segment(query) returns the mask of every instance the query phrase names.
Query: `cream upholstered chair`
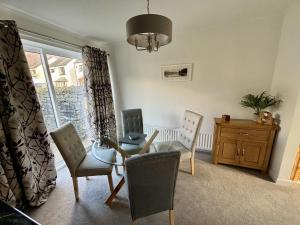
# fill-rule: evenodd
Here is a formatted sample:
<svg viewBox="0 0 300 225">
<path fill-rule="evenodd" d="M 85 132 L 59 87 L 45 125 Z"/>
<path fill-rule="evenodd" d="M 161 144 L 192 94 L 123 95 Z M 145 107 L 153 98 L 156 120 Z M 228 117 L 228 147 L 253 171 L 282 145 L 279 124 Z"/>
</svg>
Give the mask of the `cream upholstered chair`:
<svg viewBox="0 0 300 225">
<path fill-rule="evenodd" d="M 183 119 L 181 127 L 180 127 L 178 136 L 176 141 L 160 142 L 154 144 L 155 150 L 157 152 L 173 151 L 176 150 L 181 152 L 181 161 L 184 160 L 189 159 L 190 161 L 191 169 L 191 173 L 193 176 L 195 171 L 194 166 L 194 159 L 197 140 L 197 139 L 199 135 L 200 128 L 202 121 L 203 116 L 197 113 L 187 110 L 186 110 L 184 114 L 184 119 Z"/>
<path fill-rule="evenodd" d="M 101 162 L 94 157 L 91 153 L 87 153 L 75 128 L 71 123 L 68 123 L 49 133 L 50 134 L 62 156 L 70 172 L 71 176 L 73 180 L 74 191 L 76 200 L 80 199 L 79 198 L 77 177 L 84 177 L 102 175 L 107 175 L 110 189 L 111 193 L 113 189 L 112 176 L 112 166 L 108 164 Z M 108 151 L 109 153 L 108 159 L 114 160 L 115 155 Z"/>
</svg>

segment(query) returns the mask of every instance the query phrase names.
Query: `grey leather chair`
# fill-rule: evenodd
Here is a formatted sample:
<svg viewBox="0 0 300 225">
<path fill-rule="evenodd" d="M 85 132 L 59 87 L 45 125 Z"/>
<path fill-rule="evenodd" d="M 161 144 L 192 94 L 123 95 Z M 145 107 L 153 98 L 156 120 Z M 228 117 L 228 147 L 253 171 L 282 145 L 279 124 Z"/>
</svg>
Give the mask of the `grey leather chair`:
<svg viewBox="0 0 300 225">
<path fill-rule="evenodd" d="M 61 154 L 70 172 L 71 176 L 73 180 L 74 191 L 76 200 L 80 199 L 79 198 L 77 177 L 84 177 L 102 175 L 107 175 L 110 189 L 111 193 L 113 191 L 112 174 L 112 166 L 108 164 L 101 162 L 94 157 L 91 153 L 87 153 L 75 128 L 71 123 L 68 123 L 49 133 Z M 110 160 L 114 160 L 115 155 L 111 153 L 106 153 L 109 154 L 106 159 Z"/>
<path fill-rule="evenodd" d="M 129 110 L 124 110 L 121 112 L 123 137 L 124 136 L 131 132 L 135 133 L 138 133 L 143 134 L 144 130 L 143 129 L 143 123 L 142 110 L 140 109 L 127 109 Z M 128 154 L 133 155 L 138 153 L 140 149 L 142 149 L 144 145 L 147 142 L 143 142 L 139 145 L 124 144 L 121 144 L 122 149 L 128 153 Z"/>
<path fill-rule="evenodd" d="M 174 195 L 180 159 L 180 151 L 171 151 L 173 152 L 152 153 L 131 157 L 125 161 L 126 167 L 126 175 L 132 220 L 134 225 L 137 225 L 136 220 L 140 218 L 164 211 L 169 210 L 169 224 L 174 225 L 174 217 L 173 213 L 174 203 Z"/>
<path fill-rule="evenodd" d="M 199 135 L 200 127 L 202 122 L 203 116 L 197 113 L 187 110 L 184 113 L 184 117 L 181 126 L 179 130 L 179 133 L 176 141 L 160 142 L 154 144 L 155 151 L 157 152 L 172 151 L 176 150 L 181 152 L 181 160 L 183 160 L 190 159 L 191 173 L 193 176 L 195 172 L 194 165 L 194 160 L 195 152 L 197 141 L 197 139 Z"/>
</svg>

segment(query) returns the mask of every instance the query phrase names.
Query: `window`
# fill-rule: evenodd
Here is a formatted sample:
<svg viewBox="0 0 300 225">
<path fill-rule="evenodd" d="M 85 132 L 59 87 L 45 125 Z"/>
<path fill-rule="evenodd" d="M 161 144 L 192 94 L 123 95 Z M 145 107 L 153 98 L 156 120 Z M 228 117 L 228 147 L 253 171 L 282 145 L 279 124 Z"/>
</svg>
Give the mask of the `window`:
<svg viewBox="0 0 300 225">
<path fill-rule="evenodd" d="M 81 55 L 66 50 L 65 57 L 63 54 L 64 52 L 61 48 L 56 55 L 52 48 L 49 52 L 47 48 L 25 45 L 24 46 L 25 52 L 29 66 L 33 79 L 47 128 L 50 131 L 65 123 L 70 122 L 74 125 L 85 146 L 91 145 L 89 131 L 87 127 L 87 118 L 86 101 L 84 87 L 83 73 L 78 73 L 78 65 L 82 65 Z M 62 157 L 51 139 L 50 145 L 54 153 L 56 165 L 58 168 L 64 164 Z"/>
<path fill-rule="evenodd" d="M 65 72 L 65 68 L 63 67 L 58 67 L 58 71 L 59 75 L 66 75 Z"/>
<path fill-rule="evenodd" d="M 47 54 L 47 61 L 53 60 L 52 61 L 49 66 L 53 65 L 60 64 L 59 70 L 63 71 L 63 74 L 59 72 L 59 75 L 51 74 L 51 79 L 54 83 L 54 90 L 56 95 L 57 103 L 57 107 L 59 115 L 59 119 L 62 124 L 69 122 L 72 122 L 81 138 L 84 141 L 88 140 L 87 135 L 87 120 L 86 103 L 83 79 L 83 74 L 76 74 L 76 63 L 82 63 L 82 59 L 75 59 L 53 55 Z"/>
<path fill-rule="evenodd" d="M 47 83 L 44 70 L 41 59 L 41 54 L 39 53 L 26 51 L 25 54 L 28 62 L 29 68 L 34 68 L 36 69 L 31 69 L 33 80 L 36 90 L 41 107 L 42 113 L 43 113 L 45 122 L 48 129 L 48 130 L 52 130 L 56 128 L 58 126 L 57 125 L 53 108 L 51 100 Z"/>
</svg>

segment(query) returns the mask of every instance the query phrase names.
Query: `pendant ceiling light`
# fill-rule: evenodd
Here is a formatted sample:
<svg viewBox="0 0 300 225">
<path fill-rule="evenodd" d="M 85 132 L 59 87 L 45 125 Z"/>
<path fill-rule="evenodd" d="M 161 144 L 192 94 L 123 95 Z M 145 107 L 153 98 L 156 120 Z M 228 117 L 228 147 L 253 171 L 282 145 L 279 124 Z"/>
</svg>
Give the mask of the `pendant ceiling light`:
<svg viewBox="0 0 300 225">
<path fill-rule="evenodd" d="M 172 21 L 168 18 L 164 16 L 155 14 L 150 14 L 149 7 L 149 0 L 147 0 L 147 14 L 138 15 L 129 19 L 126 24 L 127 36 L 127 42 L 130 44 L 135 46 L 138 51 L 146 50 L 150 53 L 153 51 L 158 51 L 159 47 L 166 45 L 170 43 L 172 39 Z"/>
</svg>

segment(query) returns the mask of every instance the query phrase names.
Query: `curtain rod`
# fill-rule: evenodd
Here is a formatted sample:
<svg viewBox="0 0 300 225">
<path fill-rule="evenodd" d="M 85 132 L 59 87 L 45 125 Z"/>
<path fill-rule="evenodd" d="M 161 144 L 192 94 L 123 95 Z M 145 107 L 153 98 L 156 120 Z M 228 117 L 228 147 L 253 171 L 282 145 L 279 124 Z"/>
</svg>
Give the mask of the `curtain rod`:
<svg viewBox="0 0 300 225">
<path fill-rule="evenodd" d="M 46 38 L 50 40 L 57 41 L 61 43 L 67 44 L 67 45 L 75 47 L 79 49 L 82 49 L 83 46 L 79 45 L 69 42 L 61 40 L 57 38 L 54 38 L 54 37 L 43 34 L 42 34 L 35 32 L 19 27 L 17 27 L 18 30 L 29 33 L 30 34 L 32 34 L 40 36 Z M 7 23 L 0 20 L 0 24 L 1 24 L 5 26 L 7 26 Z M 110 54 L 108 53 L 105 54 L 108 56 L 110 56 Z"/>
<path fill-rule="evenodd" d="M 32 34 L 44 37 L 48 39 L 56 41 L 67 44 L 71 46 L 73 46 L 80 49 L 83 47 L 80 45 L 79 45 L 65 41 L 61 40 L 57 38 L 55 38 L 51 36 L 46 35 L 35 32 L 19 27 L 18 28 L 17 26 L 18 30 Z"/>
<path fill-rule="evenodd" d="M 51 40 L 58 41 L 58 42 L 68 44 L 69 46 L 73 46 L 81 50 L 83 46 L 72 43 L 58 39 L 59 38 L 54 38 L 54 37 L 42 34 L 35 32 L 19 27 L 18 26 L 18 30 L 32 34 L 44 37 Z M 110 56 L 110 54 L 105 51 L 106 52 L 106 56 Z"/>
</svg>

